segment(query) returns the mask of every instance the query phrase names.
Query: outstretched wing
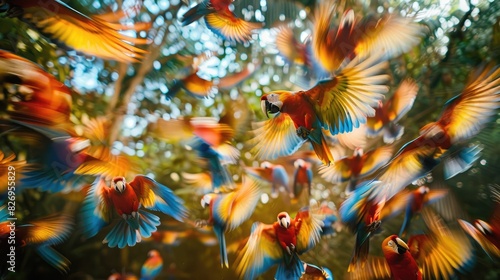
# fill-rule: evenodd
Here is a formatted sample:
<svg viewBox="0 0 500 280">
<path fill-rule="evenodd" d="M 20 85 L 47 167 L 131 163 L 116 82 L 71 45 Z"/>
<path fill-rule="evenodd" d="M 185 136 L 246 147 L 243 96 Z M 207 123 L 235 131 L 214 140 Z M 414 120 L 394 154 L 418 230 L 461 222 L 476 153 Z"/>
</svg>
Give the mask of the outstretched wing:
<svg viewBox="0 0 500 280">
<path fill-rule="evenodd" d="M 290 155 L 297 151 L 306 140 L 305 140 L 297 135 L 293 120 L 286 114 L 282 113 L 275 117 L 262 122 L 255 123 L 253 124 L 254 128 L 253 132 L 255 137 L 250 140 L 250 143 L 254 145 L 255 156 L 260 159 L 275 159 L 279 157 Z"/>
<path fill-rule="evenodd" d="M 183 204 L 183 200 L 178 197 L 167 187 L 159 183 L 152 179 L 142 175 L 137 175 L 129 184 L 132 186 L 141 204 L 146 208 L 158 211 L 167 214 L 180 221 L 182 221 L 187 215 L 187 211 Z"/>
<path fill-rule="evenodd" d="M 243 43 L 251 39 L 251 35 L 255 29 L 259 29 L 262 27 L 262 23 L 248 22 L 237 17 L 233 14 L 219 13 L 212 13 L 205 16 L 205 21 L 208 28 L 218 35 L 225 39 L 230 41 Z"/>
<path fill-rule="evenodd" d="M 313 248 L 319 241 L 321 237 L 322 228 L 324 224 L 320 216 L 320 215 L 315 214 L 315 211 L 306 208 L 299 211 L 295 217 L 294 222 L 297 223 L 300 218 L 301 222 L 299 231 L 297 234 L 297 243 L 296 248 L 298 253 L 301 254 Z"/>
<path fill-rule="evenodd" d="M 500 106 L 500 67 L 490 65 L 486 65 L 478 69 L 471 75 L 467 84 L 463 92 L 459 95 L 449 100 L 446 104 L 439 121 L 438 122 L 447 128 L 447 132 L 453 143 L 469 139 L 478 133 L 491 118 L 496 114 L 497 110 Z"/>
<path fill-rule="evenodd" d="M 392 156 L 392 146 L 383 146 L 368 152 L 363 155 L 364 160 L 363 162 L 363 166 L 359 175 L 361 177 L 365 177 L 371 174 L 376 171 L 383 166 L 388 163 Z"/>
<path fill-rule="evenodd" d="M 352 172 L 349 157 L 345 157 L 336 161 L 329 166 L 323 165 L 319 167 L 319 173 L 321 177 L 327 181 L 335 184 L 347 181 L 352 176 Z"/>
<path fill-rule="evenodd" d="M 252 227 L 251 234 L 243 249 L 240 251 L 236 260 L 236 270 L 238 274 L 241 277 L 245 279 L 254 279 L 274 265 L 275 265 L 282 261 L 283 257 L 283 251 L 278 242 L 274 230 L 273 225 L 269 225 L 258 222 L 255 222 Z"/>
<path fill-rule="evenodd" d="M 214 205 L 214 214 L 227 225 L 228 230 L 232 230 L 239 226 L 251 216 L 261 196 L 261 191 L 257 182 L 246 177 L 240 187 L 236 190 L 227 194 L 226 193 L 220 202 Z"/>
<path fill-rule="evenodd" d="M 348 274 L 346 279 L 353 280 L 361 280 L 384 279 L 391 279 L 391 272 L 388 264 L 384 257 L 376 257 L 370 256 L 365 262 L 362 267 L 361 265 L 352 270 Z"/>
<path fill-rule="evenodd" d="M 481 233 L 478 229 L 468 222 L 464 220 L 460 219 L 458 221 L 460 225 L 464 230 L 467 234 L 469 234 L 472 238 L 478 242 L 481 247 L 490 257 L 494 256 L 495 257 L 500 257 L 500 249 L 495 246 L 491 241 L 486 238 L 486 236 Z"/>
<path fill-rule="evenodd" d="M 406 79 L 401 83 L 392 97 L 388 101 L 384 106 L 387 106 L 388 120 L 391 121 L 396 122 L 410 110 L 413 105 L 415 99 L 418 92 L 419 88 L 415 81 L 411 79 Z"/>
<path fill-rule="evenodd" d="M 23 9 L 22 19 L 32 24 L 42 32 L 57 41 L 78 51 L 105 59 L 109 59 L 124 62 L 135 62 L 142 57 L 145 51 L 132 45 L 133 44 L 143 44 L 148 43 L 146 39 L 135 38 L 119 33 L 119 31 L 133 30 L 138 31 L 147 29 L 149 25 L 139 24 L 129 26 L 119 23 L 115 23 L 107 22 L 98 16 L 86 16 L 63 3 L 58 1 L 50 1 L 50 4 L 45 5 L 41 5 L 36 1 L 16 1 L 15 5 Z"/>
<path fill-rule="evenodd" d="M 349 132 L 366 122 L 367 117 L 374 116 L 375 112 L 374 107 L 383 99 L 383 95 L 388 91 L 388 87 L 384 85 L 388 79 L 388 75 L 381 74 L 388 64 L 382 60 L 382 52 L 368 57 L 356 57 L 344 68 L 332 78 L 327 80 L 322 81 L 309 90 L 305 92 L 305 96 L 314 107 L 315 111 L 325 128 L 329 129 L 332 135 Z"/>
<path fill-rule="evenodd" d="M 89 189 L 84 201 L 81 212 L 82 219 L 81 220 L 81 226 L 84 235 L 88 238 L 95 235 L 105 226 L 110 222 L 112 202 L 108 195 L 108 187 L 102 177 L 98 177 L 94 182 Z"/>
</svg>

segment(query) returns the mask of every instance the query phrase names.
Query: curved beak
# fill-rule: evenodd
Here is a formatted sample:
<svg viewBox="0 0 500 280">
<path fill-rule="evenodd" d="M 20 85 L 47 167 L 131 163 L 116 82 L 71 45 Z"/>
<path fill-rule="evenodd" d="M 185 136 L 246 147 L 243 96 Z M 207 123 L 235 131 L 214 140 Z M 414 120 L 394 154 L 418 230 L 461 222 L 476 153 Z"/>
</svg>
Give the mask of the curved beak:
<svg viewBox="0 0 500 280">
<path fill-rule="evenodd" d="M 288 222 L 286 217 L 282 217 L 284 218 L 281 218 L 281 224 L 286 228 L 288 228 L 290 224 Z"/>
<path fill-rule="evenodd" d="M 271 104 L 266 100 L 261 100 L 261 109 L 264 114 L 265 114 L 267 118 L 269 118 L 268 111 L 267 109 L 269 105 L 267 104 Z"/>
<path fill-rule="evenodd" d="M 403 254 L 407 252 L 406 251 L 410 250 L 409 249 L 408 245 L 402 240 L 398 237 L 397 239 L 396 237 L 396 241 L 397 249 L 399 254 Z"/>
</svg>

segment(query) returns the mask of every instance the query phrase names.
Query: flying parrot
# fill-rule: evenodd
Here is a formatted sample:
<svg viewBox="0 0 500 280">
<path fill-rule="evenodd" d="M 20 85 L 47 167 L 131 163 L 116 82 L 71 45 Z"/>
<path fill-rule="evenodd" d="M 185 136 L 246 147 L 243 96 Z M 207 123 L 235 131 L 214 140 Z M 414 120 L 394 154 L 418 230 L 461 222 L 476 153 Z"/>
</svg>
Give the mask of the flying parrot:
<svg viewBox="0 0 500 280">
<path fill-rule="evenodd" d="M 301 159 L 297 159 L 294 163 L 295 170 L 294 172 L 293 191 L 295 200 L 298 200 L 301 195 L 305 192 L 308 199 L 311 194 L 311 186 L 313 177 L 312 164 Z"/>
<path fill-rule="evenodd" d="M 260 29 L 263 25 L 260 23 L 248 22 L 236 17 L 229 7 L 232 4 L 233 0 L 202 0 L 204 1 L 191 8 L 182 16 L 181 21 L 182 25 L 184 26 L 188 25 L 204 16 L 204 18 L 208 28 L 216 34 L 226 40 L 236 42 L 246 42 L 251 39 L 252 32 L 256 29 Z"/>
<path fill-rule="evenodd" d="M 353 155 L 349 157 L 344 157 L 334 162 L 334 164 L 329 166 L 321 166 L 319 169 L 319 173 L 325 180 L 334 184 L 338 184 L 344 182 L 349 182 L 346 188 L 346 193 L 350 193 L 353 191 L 360 180 L 370 175 L 389 162 L 392 155 L 392 147 L 388 146 L 383 146 L 365 153 L 364 153 L 362 148 L 356 148 Z"/>
<path fill-rule="evenodd" d="M 272 224 L 265 224 L 258 222 L 253 224 L 250 237 L 244 248 L 240 252 L 237 259 L 237 271 L 240 276 L 245 279 L 254 279 L 274 265 L 279 265 L 274 279 L 298 279 L 304 274 L 305 270 L 303 262 L 299 259 L 299 255 L 313 248 L 319 241 L 322 224 L 321 220 L 307 209 L 303 209 L 297 213 L 296 217 L 292 220 L 287 212 L 280 212 L 277 216 L 277 221 Z"/>
<path fill-rule="evenodd" d="M 370 256 L 367 261 L 366 265 L 357 269 L 350 275 L 350 279 L 386 279 L 390 277 L 392 279 L 455 279 L 457 272 L 463 272 L 469 269 L 473 265 L 474 259 L 474 253 L 472 245 L 465 235 L 460 231 L 449 229 L 437 215 L 427 209 L 423 209 L 422 215 L 428 228 L 427 233 L 411 236 L 406 244 L 396 235 L 392 235 L 388 237 L 383 241 L 382 246 L 385 258 L 381 258 Z"/>
<path fill-rule="evenodd" d="M 340 24 L 332 29 L 331 22 L 335 15 L 336 4 L 334 0 L 319 1 L 314 17 L 314 25 L 312 35 L 312 43 L 313 53 L 315 57 L 325 70 L 331 73 L 335 71 L 341 66 L 345 59 L 350 60 L 357 56 L 366 56 L 383 50 L 387 58 L 399 55 L 407 51 L 419 42 L 422 29 L 412 18 L 405 18 L 400 16 L 395 13 L 383 15 L 380 19 L 375 16 L 371 16 L 361 19 L 356 18 L 353 10 L 347 9 L 340 18 Z"/>
<path fill-rule="evenodd" d="M 86 197 L 81 211 L 82 217 L 82 227 L 84 236 L 88 238 L 94 236 L 105 226 L 111 222 L 112 211 L 122 217 L 106 236 L 102 243 L 108 243 L 108 247 L 116 247 L 123 248 L 126 246 L 132 246 L 141 241 L 142 237 L 150 237 L 160 223 L 160 218 L 153 214 L 142 209 L 142 207 L 164 213 L 180 221 L 182 221 L 187 215 L 187 211 L 183 205 L 183 201 L 179 198 L 167 187 L 143 175 L 137 175 L 132 181 L 127 182 L 124 177 L 116 177 L 112 179 L 109 188 L 103 178 L 97 178 L 89 190 Z"/>
<path fill-rule="evenodd" d="M 300 280 L 333 280 L 334 278 L 332 273 L 328 268 L 324 267 L 320 267 L 308 263 L 304 263 L 305 271 Z"/>
<path fill-rule="evenodd" d="M 370 239 L 374 234 L 379 232 L 382 219 L 386 218 L 387 212 L 383 210 L 386 203 L 386 199 L 378 200 L 372 199 L 369 197 L 374 188 L 377 188 L 380 182 L 376 181 L 366 181 L 358 185 L 358 186 L 341 205 L 339 211 L 341 221 L 354 233 L 356 234 L 356 239 L 354 251 L 347 271 L 353 271 L 359 264 L 363 265 L 368 257 Z"/>
<path fill-rule="evenodd" d="M 373 116 L 375 112 L 374 108 L 382 98 L 388 89 L 384 84 L 387 80 L 388 76 L 380 73 L 387 65 L 380 60 L 380 55 L 374 55 L 364 59 L 356 58 L 332 78 L 319 82 L 311 89 L 304 91 L 292 92 L 281 90 L 268 93 L 261 97 L 261 106 L 263 113 L 271 119 L 255 124 L 254 137 L 251 141 L 254 145 L 254 149 L 258 158 L 265 159 L 271 159 L 292 154 L 306 141 L 311 143 L 318 157 L 326 166 L 334 161 L 325 139 L 322 129 L 328 129 L 332 135 L 351 131 L 366 121 L 367 116 Z"/>
<path fill-rule="evenodd" d="M 251 216 L 261 196 L 261 191 L 259 185 L 252 180 L 245 178 L 242 184 L 232 191 L 228 192 L 213 193 L 204 195 L 201 200 L 201 204 L 203 208 L 209 207 L 209 219 L 205 222 L 209 225 L 213 225 L 213 229 L 219 241 L 220 250 L 221 266 L 229 267 L 226 247 L 225 232 L 233 230 L 238 227 Z"/>
<path fill-rule="evenodd" d="M 148 253 L 148 258 L 144 263 L 141 269 L 141 280 L 153 280 L 161 273 L 163 266 L 163 260 L 160 254 L 157 250 L 150 250 Z"/>
<path fill-rule="evenodd" d="M 334 203 L 332 202 L 323 201 L 320 206 L 318 213 L 324 217 L 322 220 L 324 225 L 323 225 L 321 233 L 322 236 L 333 236 L 336 231 L 340 231 L 341 225 L 339 219 L 339 214 L 336 207 Z"/>
<path fill-rule="evenodd" d="M 136 62 L 147 52 L 133 45 L 149 43 L 147 39 L 137 38 L 122 34 L 118 31 L 128 31 L 132 30 L 137 32 L 148 29 L 150 25 L 145 23 L 137 23 L 133 25 L 126 25 L 119 22 L 124 15 L 123 12 L 89 16 L 85 15 L 62 2 L 57 0 L 45 0 L 41 2 L 38 0 L 26 0 L 22 1 L 10 0 L 5 0 L 0 6 L 7 7 L 7 16 L 12 17 L 16 17 L 32 26 L 51 39 L 55 42 L 86 54 L 91 55 L 104 59 L 108 59 L 123 62 Z"/>
<path fill-rule="evenodd" d="M 52 215 L 32 221 L 27 224 L 20 224 L 16 221 L 11 221 L 12 215 L 8 212 L 7 203 L 0 207 L 0 246 L 2 253 L 0 269 L 3 278 L 8 271 L 9 263 L 11 259 L 8 254 L 14 254 L 16 260 L 22 259 L 21 252 L 21 248 L 28 247 L 32 247 L 42 259 L 62 273 L 66 273 L 69 269 L 70 261 L 51 247 L 61 243 L 68 238 L 73 228 L 73 221 L 71 217 L 64 215 Z M 15 231 L 15 237 L 11 240 L 11 231 Z M 11 247 L 15 247 L 13 253 Z"/>
<path fill-rule="evenodd" d="M 244 167 L 247 174 L 260 180 L 266 181 L 271 184 L 271 197 L 275 198 L 278 197 L 280 190 L 285 190 L 291 196 L 293 196 L 293 192 L 290 188 L 289 183 L 289 178 L 287 172 L 283 166 L 278 164 L 273 164 L 269 162 L 266 161 L 262 162 L 260 167 Z"/>
<path fill-rule="evenodd" d="M 493 259 L 493 257 L 500 258 L 500 191 L 497 185 L 495 188 L 492 188 L 493 200 L 495 202 L 494 211 L 491 217 L 489 222 L 483 221 L 485 220 L 476 219 L 473 224 L 461 219 L 458 220 L 461 226 L 467 234 L 469 234 L 473 239 L 477 241 L 484 251 Z"/>
<path fill-rule="evenodd" d="M 404 132 L 404 127 L 399 125 L 397 123 L 412 107 L 418 91 L 418 85 L 412 79 L 405 79 L 399 86 L 393 95 L 384 103 L 380 103 L 376 110 L 375 116 L 367 118 L 367 132 L 369 136 L 374 137 L 380 135 L 382 131 L 384 132 L 383 141 L 386 143 L 390 144 L 400 139 Z"/>
<path fill-rule="evenodd" d="M 477 158 L 481 149 L 477 146 L 465 146 L 465 142 L 478 133 L 495 114 L 500 104 L 500 68 L 492 65 L 486 65 L 479 68 L 471 74 L 464 90 L 458 95 L 447 101 L 439 119 L 426 125 L 420 129 L 420 136 L 404 145 L 376 179 L 382 182 L 380 186 L 374 189 L 371 196 L 377 196 L 379 200 L 384 197 L 388 199 L 412 182 L 427 174 L 442 161 L 444 161 L 444 173 L 446 180 L 468 169 Z"/>
<path fill-rule="evenodd" d="M 400 232 L 398 236 L 405 237 L 409 229 L 412 218 L 417 214 L 421 213 L 422 209 L 426 206 L 435 202 L 443 197 L 448 194 L 448 189 L 431 189 L 426 186 L 421 186 L 412 191 L 404 190 L 400 192 L 390 199 L 392 201 L 401 200 L 405 201 L 403 203 L 397 202 L 396 203 L 403 206 L 405 209 L 405 216 Z M 393 208 L 394 213 L 399 211 Z M 386 205 L 390 203 L 388 202 Z"/>
<path fill-rule="evenodd" d="M 9 92 L 6 88 L 7 96 L 7 114 L 9 119 L 65 130 L 69 130 L 71 126 L 70 119 L 72 102 L 70 89 L 51 75 L 43 70 L 42 68 L 30 61 L 7 51 L 0 50 L 0 79 L 2 86 L 12 84 L 18 86 L 16 92 Z"/>
</svg>

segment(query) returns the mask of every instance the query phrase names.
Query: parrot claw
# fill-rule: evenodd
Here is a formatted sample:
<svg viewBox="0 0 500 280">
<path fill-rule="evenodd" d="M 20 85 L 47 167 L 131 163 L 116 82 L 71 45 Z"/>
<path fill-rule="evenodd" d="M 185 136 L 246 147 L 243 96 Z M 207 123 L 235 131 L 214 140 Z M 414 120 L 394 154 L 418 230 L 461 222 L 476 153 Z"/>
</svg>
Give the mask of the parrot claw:
<svg viewBox="0 0 500 280">
<path fill-rule="evenodd" d="M 381 221 L 379 220 L 375 220 L 377 221 L 374 221 L 370 224 L 367 226 L 367 231 L 369 232 L 373 232 L 379 229 L 381 224 Z"/>
<path fill-rule="evenodd" d="M 133 218 L 136 218 L 137 216 L 137 212 L 133 212 L 131 213 Z"/>
<path fill-rule="evenodd" d="M 309 133 L 310 135 L 310 130 L 309 130 L 306 128 L 302 126 L 301 126 L 297 128 L 296 132 L 298 136 L 304 139 L 308 139 Z"/>
<path fill-rule="evenodd" d="M 208 221 L 206 220 L 196 220 L 195 223 L 196 227 L 200 228 L 205 227 L 208 225 Z"/>
<path fill-rule="evenodd" d="M 286 247 L 287 253 L 290 255 L 292 255 L 295 251 L 296 248 L 294 244 L 290 244 L 290 245 Z"/>
<path fill-rule="evenodd" d="M 122 218 L 126 220 L 127 220 L 127 215 L 126 214 L 122 214 Z"/>
</svg>

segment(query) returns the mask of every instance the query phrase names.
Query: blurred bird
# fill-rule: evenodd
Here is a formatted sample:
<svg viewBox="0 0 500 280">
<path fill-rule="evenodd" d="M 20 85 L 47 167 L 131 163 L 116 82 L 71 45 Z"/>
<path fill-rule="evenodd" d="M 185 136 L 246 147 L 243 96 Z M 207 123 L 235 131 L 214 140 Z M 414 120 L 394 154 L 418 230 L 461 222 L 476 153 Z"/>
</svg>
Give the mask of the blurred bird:
<svg viewBox="0 0 500 280">
<path fill-rule="evenodd" d="M 298 279 L 304 274 L 305 270 L 303 262 L 299 259 L 299 255 L 313 248 L 320 239 L 320 233 L 322 224 L 321 220 L 307 209 L 303 209 L 297 213 L 296 217 L 292 220 L 287 212 L 278 213 L 277 220 L 274 224 L 265 224 L 258 222 L 253 224 L 250 237 L 244 248 L 240 252 L 237 259 L 237 271 L 240 276 L 245 279 L 254 279 L 274 265 L 278 264 L 278 268 L 275 275 L 274 279 Z"/>
<path fill-rule="evenodd" d="M 356 234 L 356 239 L 354 251 L 348 268 L 348 272 L 354 270 L 356 266 L 364 264 L 368 256 L 370 238 L 379 231 L 382 219 L 384 219 L 388 213 L 383 211 L 386 201 L 384 200 L 377 200 L 369 198 L 369 196 L 373 189 L 379 187 L 377 186 L 381 183 L 377 181 L 365 181 L 359 185 L 341 205 L 339 211 L 340 216 L 342 223 L 349 227 L 352 232 Z"/>
<path fill-rule="evenodd" d="M 70 261 L 51 247 L 61 243 L 68 238 L 73 228 L 73 221 L 71 217 L 64 215 L 52 215 L 32 221 L 27 224 L 20 224 L 16 221 L 11 220 L 14 216 L 7 207 L 7 205 L 12 205 L 7 203 L 0 207 L 0 246 L 2 253 L 0 268 L 2 279 L 8 271 L 8 267 L 15 267 L 15 260 L 14 265 L 8 263 L 12 260 L 9 254 L 13 255 L 16 260 L 22 259 L 21 248 L 28 247 L 32 247 L 42 259 L 62 273 L 66 273 L 69 269 Z M 11 239 L 13 235 L 16 239 Z M 13 246 L 16 250 L 11 250 Z"/>
<path fill-rule="evenodd" d="M 422 209 L 429 204 L 431 204 L 442 198 L 448 194 L 448 189 L 430 189 L 426 186 L 421 186 L 416 189 L 412 191 L 404 190 L 392 197 L 390 201 L 401 200 L 405 202 L 396 202 L 397 204 L 402 205 L 405 209 L 405 216 L 400 232 L 398 236 L 405 237 L 409 229 L 412 218 L 417 214 L 421 213 Z M 392 209 L 393 213 L 398 212 L 398 209 Z M 389 207 L 390 202 L 387 202 L 386 207 Z"/>
<path fill-rule="evenodd" d="M 492 65 L 486 65 L 479 68 L 471 74 L 463 92 L 447 101 L 439 119 L 435 122 L 430 123 L 421 128 L 419 137 L 405 144 L 376 179 L 383 183 L 370 194 L 379 200 L 383 198 L 388 199 L 396 194 L 407 185 L 428 173 L 442 161 L 444 161 L 444 173 L 446 180 L 468 169 L 478 157 L 481 149 L 477 146 L 465 146 L 464 142 L 480 132 L 487 122 L 496 114 L 496 110 L 500 107 L 500 68 Z"/>
<path fill-rule="evenodd" d="M 255 124 L 254 137 L 251 141 L 258 158 L 265 159 L 271 159 L 292 154 L 307 140 L 311 143 L 317 155 L 326 166 L 334 161 L 321 129 L 328 129 L 332 135 L 351 131 L 366 121 L 367 116 L 373 116 L 375 112 L 373 108 L 388 90 L 384 84 L 389 76 L 380 74 L 387 64 L 380 61 L 380 56 L 374 55 L 364 59 L 356 58 L 332 78 L 320 82 L 309 90 L 296 92 L 280 91 L 274 91 L 261 96 L 261 106 L 263 113 L 271 119 Z"/>
<path fill-rule="evenodd" d="M 334 0 L 320 1 L 315 10 L 312 39 L 313 52 L 315 57 L 326 71 L 331 72 L 335 71 L 341 66 L 345 59 L 350 60 L 357 56 L 365 56 L 383 51 L 387 59 L 388 58 L 399 55 L 407 51 L 419 42 L 422 29 L 412 18 L 405 18 L 400 16 L 395 13 L 385 15 L 380 18 L 373 16 L 369 16 L 362 19 L 357 19 L 353 10 L 349 9 L 344 12 L 340 19 L 340 24 L 332 29 L 331 24 L 336 6 Z"/>
<path fill-rule="evenodd" d="M 321 166 L 319 169 L 319 173 L 325 180 L 334 184 L 337 184 L 348 181 L 349 182 L 346 188 L 346 193 L 350 193 L 353 191 L 360 180 L 369 176 L 383 166 L 388 163 L 392 155 L 392 147 L 388 146 L 383 146 L 363 154 L 363 148 L 356 148 L 353 155 L 349 157 L 345 157 L 335 161 L 333 165 L 328 166 Z"/>
<path fill-rule="evenodd" d="M 455 279 L 457 272 L 464 272 L 471 267 L 474 261 L 473 247 L 467 238 L 462 232 L 450 229 L 446 226 L 440 218 L 428 209 L 424 209 L 422 215 L 428 228 L 428 233 L 411 236 L 407 245 L 395 235 L 391 235 L 383 241 L 382 246 L 385 258 L 386 259 L 369 256 L 367 263 L 364 267 L 359 267 L 350 275 L 351 279 L 387 279 L 389 276 L 392 279 Z"/>
<path fill-rule="evenodd" d="M 313 177 L 312 164 L 300 159 L 299 159 L 294 162 L 295 171 L 294 172 L 293 191 L 294 197 L 294 201 L 298 201 L 303 193 L 305 193 L 306 201 L 307 201 L 311 194 L 311 186 Z"/>
<path fill-rule="evenodd" d="M 476 219 L 472 225 L 466 221 L 461 219 L 458 220 L 461 226 L 467 234 L 469 234 L 482 248 L 488 255 L 491 259 L 500 257 L 500 189 L 498 185 L 492 189 L 492 198 L 495 203 L 494 210 L 489 223 L 479 219 Z"/>
<path fill-rule="evenodd" d="M 153 280 L 161 273 L 163 266 L 163 260 L 160 254 L 157 250 L 150 250 L 148 253 L 148 258 L 144 263 L 141 269 L 141 280 Z"/>
<path fill-rule="evenodd" d="M 9 119 L 54 128 L 60 129 L 64 131 L 69 131 L 72 126 L 69 120 L 71 113 L 72 102 L 70 89 L 60 82 L 54 77 L 32 62 L 7 51 L 0 50 L 0 85 L 5 88 L 6 95 L 7 108 L 6 112 Z"/>
<path fill-rule="evenodd" d="M 261 191 L 258 185 L 255 181 L 245 178 L 242 184 L 234 190 L 230 192 L 214 193 L 204 195 L 201 200 L 201 204 L 203 208 L 209 207 L 209 219 L 205 222 L 209 225 L 213 225 L 213 229 L 219 241 L 220 250 L 221 266 L 229 267 L 227 254 L 225 237 L 224 233 L 235 229 L 238 227 L 251 216 L 261 196 Z"/>
<path fill-rule="evenodd" d="M 418 85 L 412 79 L 405 79 L 399 86 L 393 95 L 384 103 L 380 102 L 379 106 L 376 109 L 375 116 L 367 118 L 367 132 L 369 136 L 374 137 L 379 135 L 384 130 L 383 142 L 390 144 L 400 139 L 404 132 L 404 128 L 396 123 L 411 109 L 411 108 L 418 92 Z"/>
<path fill-rule="evenodd" d="M 246 42 L 251 39 L 252 32 L 256 29 L 260 29 L 263 25 L 259 23 L 248 22 L 236 17 L 229 7 L 234 0 L 203 0 L 202 2 L 191 8 L 182 16 L 181 21 L 183 26 L 188 25 L 204 16 L 204 18 L 208 28 L 216 34 L 226 40 L 238 42 Z"/>
<path fill-rule="evenodd" d="M 289 186 L 289 178 L 287 173 L 285 169 L 282 165 L 269 163 L 271 162 L 263 161 L 260 167 L 244 167 L 247 174 L 260 180 L 266 181 L 271 184 L 271 197 L 275 198 L 279 196 L 279 191 L 283 190 L 287 192 L 291 198 L 293 196 L 293 192 Z"/>
<path fill-rule="evenodd" d="M 102 243 L 108 243 L 108 247 L 116 247 L 123 248 L 126 246 L 132 246 L 141 241 L 142 237 L 150 237 L 160 223 L 160 218 L 155 215 L 144 210 L 140 207 L 162 212 L 180 221 L 182 221 L 187 215 L 187 211 L 183 205 L 183 201 L 179 198 L 167 187 L 143 175 L 138 175 L 130 182 L 126 182 L 124 177 L 115 177 L 111 182 L 111 187 L 108 187 L 102 178 L 97 178 L 89 190 L 85 199 L 82 209 L 82 228 L 84 236 L 88 238 L 94 236 L 105 226 L 111 222 L 112 207 L 118 215 L 123 218 L 118 222 L 106 236 Z"/>
<path fill-rule="evenodd" d="M 322 221 L 324 225 L 323 226 L 321 232 L 321 236 L 333 236 L 336 232 L 341 230 L 341 224 L 339 221 L 339 214 L 333 202 L 324 201 L 320 205 L 320 209 L 319 207 L 318 213 L 324 217 Z"/>
<path fill-rule="evenodd" d="M 332 280 L 334 279 L 333 275 L 329 269 L 325 267 L 319 267 L 311 264 L 305 263 L 303 263 L 305 268 L 304 270 L 304 274 L 300 277 L 300 280 Z"/>
<path fill-rule="evenodd" d="M 211 227 L 207 230 L 206 228 L 183 228 L 185 229 L 177 230 L 172 229 L 168 230 L 160 230 L 153 232 L 150 239 L 163 245 L 170 246 L 178 246 L 182 242 L 186 240 L 192 241 L 196 240 L 201 243 L 205 246 L 213 246 L 217 245 L 218 240 L 213 236 Z"/>
<path fill-rule="evenodd" d="M 89 16 L 85 15 L 62 2 L 57 0 L 45 0 L 41 2 L 38 0 L 27 0 L 23 1 L 9 0 L 0 1 L 0 6 L 7 5 L 7 16 L 12 17 L 17 17 L 31 26 L 35 28 L 41 33 L 52 39 L 56 43 L 86 54 L 96 56 L 103 59 L 108 59 L 123 62 L 137 62 L 147 51 L 134 46 L 134 44 L 144 44 L 148 43 L 148 39 L 136 38 L 123 34 L 118 31 L 133 31 L 138 32 L 149 28 L 151 24 L 145 23 L 136 23 L 133 25 L 126 25 L 119 22 L 124 15 L 123 12 Z"/>
</svg>

